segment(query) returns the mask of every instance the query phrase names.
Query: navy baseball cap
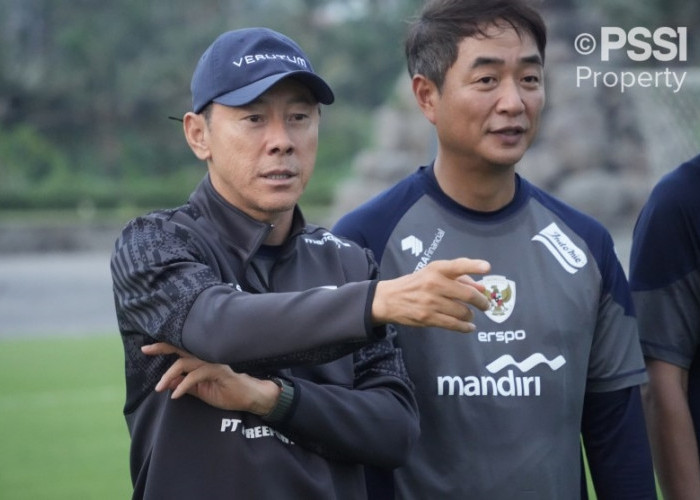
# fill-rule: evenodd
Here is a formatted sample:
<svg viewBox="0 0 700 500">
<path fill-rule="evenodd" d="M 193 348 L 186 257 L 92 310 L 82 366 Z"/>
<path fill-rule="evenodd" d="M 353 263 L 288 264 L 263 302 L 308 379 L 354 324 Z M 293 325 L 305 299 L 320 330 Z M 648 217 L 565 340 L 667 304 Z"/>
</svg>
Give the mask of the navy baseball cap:
<svg viewBox="0 0 700 500">
<path fill-rule="evenodd" d="M 200 113 L 211 101 L 229 106 L 242 106 L 254 100 L 280 80 L 289 77 L 299 80 L 309 88 L 320 103 L 331 104 L 334 100 L 334 95 L 328 84 L 314 72 L 310 62 L 300 47 L 291 39 L 275 31 L 265 28 L 247 28 L 227 32 L 219 36 L 202 55 L 193 74 L 191 85 L 193 112 Z"/>
</svg>

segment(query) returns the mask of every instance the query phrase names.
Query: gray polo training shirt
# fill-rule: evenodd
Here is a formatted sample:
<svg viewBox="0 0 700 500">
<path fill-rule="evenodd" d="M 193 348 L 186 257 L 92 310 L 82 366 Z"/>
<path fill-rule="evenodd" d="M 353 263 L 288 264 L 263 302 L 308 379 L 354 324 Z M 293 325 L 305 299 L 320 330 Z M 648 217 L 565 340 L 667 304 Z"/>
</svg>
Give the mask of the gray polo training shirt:
<svg viewBox="0 0 700 500">
<path fill-rule="evenodd" d="M 440 190 L 430 167 L 425 167 L 339 221 L 333 232 L 350 237 L 375 252 L 383 279 L 411 273 L 435 260 L 461 257 L 484 258 L 493 265 L 489 275 L 482 277 L 492 305 L 486 313 L 477 312 L 475 334 L 461 334 L 439 329 L 424 331 L 401 327 L 397 338 L 416 389 L 421 418 L 421 437 L 406 465 L 394 473 L 397 498 L 424 499 L 578 499 L 580 488 L 580 426 L 585 391 L 611 391 L 639 384 L 647 380 L 628 288 L 609 235 L 600 224 L 548 195 L 519 177 L 516 197 L 507 207 L 492 213 L 476 213 L 457 204 Z"/>
</svg>

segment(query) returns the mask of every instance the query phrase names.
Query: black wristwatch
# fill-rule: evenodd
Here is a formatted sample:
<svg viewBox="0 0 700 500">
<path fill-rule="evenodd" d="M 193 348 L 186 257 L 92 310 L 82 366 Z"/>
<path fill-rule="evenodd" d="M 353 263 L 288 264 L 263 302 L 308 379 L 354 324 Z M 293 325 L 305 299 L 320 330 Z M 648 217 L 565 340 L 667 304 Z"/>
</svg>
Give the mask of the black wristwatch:
<svg viewBox="0 0 700 500">
<path fill-rule="evenodd" d="M 292 383 L 279 377 L 273 376 L 269 376 L 269 380 L 273 381 L 280 388 L 280 392 L 278 400 L 271 412 L 262 416 L 263 420 L 270 422 L 277 422 L 282 420 L 286 415 L 293 402 L 294 396 L 294 387 Z"/>
</svg>

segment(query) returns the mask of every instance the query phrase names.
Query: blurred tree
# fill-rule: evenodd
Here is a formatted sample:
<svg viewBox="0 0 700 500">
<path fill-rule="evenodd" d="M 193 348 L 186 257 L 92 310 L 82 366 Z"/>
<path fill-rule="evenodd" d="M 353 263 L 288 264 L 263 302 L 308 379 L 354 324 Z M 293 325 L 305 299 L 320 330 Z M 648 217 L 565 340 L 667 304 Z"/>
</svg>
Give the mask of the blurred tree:
<svg viewBox="0 0 700 500">
<path fill-rule="evenodd" d="M 49 178 L 56 191 L 62 182 L 67 183 L 66 192 L 79 197 L 76 204 L 89 200 L 99 205 L 104 182 L 115 192 L 105 198 L 130 200 L 128 192 L 138 185 L 144 192 L 150 184 L 161 189 L 164 176 L 180 179 L 179 171 L 203 172 L 192 167 L 196 161 L 183 142 L 180 125 L 166 119 L 170 115 L 181 116 L 189 107 L 189 81 L 199 53 L 222 31 L 248 26 L 268 26 L 296 38 L 337 93 L 337 103 L 324 111 L 317 175 L 337 177 L 371 138 L 369 130 L 372 111 L 386 99 L 398 75 L 405 71 L 401 44 L 406 21 L 424 0 L 177 0 L 146 2 L 139 0 L 0 0 L 0 168 L 12 172 L 13 200 L 30 205 L 39 191 L 30 187 Z M 626 26 L 677 26 L 681 19 L 689 28 L 688 60 L 699 61 L 700 39 L 690 32 L 700 23 L 700 3 L 681 0 L 650 0 L 642 3 L 630 0 L 542 0 L 544 7 L 562 3 L 576 5 L 580 11 L 598 11 L 603 20 Z M 192 186 L 184 185 L 172 194 L 172 200 L 180 200 Z M 7 198 L 0 187 L 0 209 Z M 21 155 L 17 147 L 36 149 Z M 9 148 L 8 142 L 18 140 L 16 147 Z"/>
<path fill-rule="evenodd" d="M 199 53 L 222 31 L 247 26 L 268 26 L 296 38 L 309 54 L 319 72 L 330 81 L 338 98 L 325 120 L 318 169 L 346 164 L 367 139 L 362 120 L 369 121 L 372 109 L 384 100 L 403 65 L 400 42 L 404 19 L 421 0 L 217 0 L 149 2 L 138 0 L 74 0 L 59 2 L 48 0 L 0 0 L 0 128 L 5 139 L 21 137 L 18 147 L 37 147 L 37 154 L 21 155 L 13 148 L 13 158 L 4 157 L 10 149 L 0 149 L 0 169 L 11 160 L 15 201 L 19 200 L 23 189 L 27 205 L 40 190 L 30 188 L 50 178 L 56 190 L 64 178 L 67 191 L 80 197 L 75 204 L 84 203 L 86 198 L 99 205 L 97 185 L 107 182 L 126 199 L 133 186 L 190 168 L 196 162 L 184 143 L 179 123 L 166 120 L 169 115 L 181 116 L 189 107 L 189 81 Z M 193 186 L 186 186 L 172 197 L 180 199 Z M 70 175 L 50 176 L 54 170 L 63 172 L 67 168 Z M 6 198 L 0 188 L 0 209 Z M 75 185 L 86 186 L 81 195 Z M 33 162 L 23 170 L 21 163 Z"/>
</svg>

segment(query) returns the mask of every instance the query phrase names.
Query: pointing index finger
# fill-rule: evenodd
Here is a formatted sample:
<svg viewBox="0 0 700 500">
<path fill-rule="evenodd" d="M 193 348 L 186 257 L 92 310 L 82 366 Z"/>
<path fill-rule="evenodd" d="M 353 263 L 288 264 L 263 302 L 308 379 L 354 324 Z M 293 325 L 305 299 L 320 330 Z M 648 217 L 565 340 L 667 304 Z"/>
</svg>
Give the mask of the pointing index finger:
<svg viewBox="0 0 700 500">
<path fill-rule="evenodd" d="M 481 259 L 473 259 L 462 257 L 447 261 L 435 261 L 433 264 L 440 266 L 439 270 L 447 277 L 452 279 L 456 279 L 463 275 L 474 274 L 483 274 L 489 272 L 491 267 L 489 262 Z"/>
</svg>

